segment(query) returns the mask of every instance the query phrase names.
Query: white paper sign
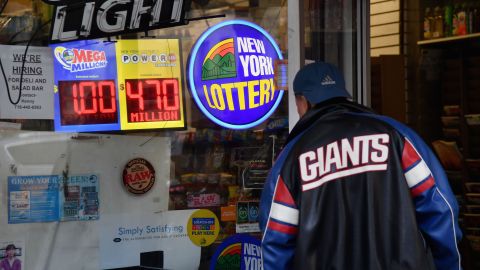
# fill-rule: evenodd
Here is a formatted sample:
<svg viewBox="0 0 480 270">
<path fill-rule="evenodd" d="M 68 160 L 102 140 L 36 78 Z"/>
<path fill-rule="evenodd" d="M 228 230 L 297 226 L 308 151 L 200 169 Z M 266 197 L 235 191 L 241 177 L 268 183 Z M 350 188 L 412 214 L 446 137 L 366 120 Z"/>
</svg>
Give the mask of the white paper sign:
<svg viewBox="0 0 480 270">
<path fill-rule="evenodd" d="M 53 119 L 53 61 L 51 49 L 47 47 L 36 47 L 30 46 L 26 55 L 23 69 L 22 90 L 19 91 L 23 57 L 25 50 L 25 46 L 12 46 L 0 45 L 0 58 L 1 62 L 0 71 L 0 119 Z M 15 105 L 19 98 L 21 92 L 20 101 Z"/>
<path fill-rule="evenodd" d="M 179 210 L 150 214 L 144 213 L 134 214 L 112 215 L 103 215 L 100 220 L 99 226 L 100 244 L 100 269 L 110 269 L 128 267 L 142 267 L 145 269 L 170 269 L 183 270 L 198 269 L 200 261 L 201 248 L 194 245 L 188 237 L 187 226 L 188 219 L 195 210 Z"/>
</svg>

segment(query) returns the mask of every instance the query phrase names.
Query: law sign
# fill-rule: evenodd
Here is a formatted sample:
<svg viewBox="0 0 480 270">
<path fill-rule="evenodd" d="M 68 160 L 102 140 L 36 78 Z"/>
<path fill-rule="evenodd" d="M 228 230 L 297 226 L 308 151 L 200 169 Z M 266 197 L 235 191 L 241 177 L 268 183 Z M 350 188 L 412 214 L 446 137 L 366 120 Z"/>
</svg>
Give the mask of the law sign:
<svg viewBox="0 0 480 270">
<path fill-rule="evenodd" d="M 169 1 L 159 0 L 121 0 L 117 1 L 107 0 L 91 0 L 83 1 L 74 0 L 70 1 L 63 1 L 62 5 L 54 1 L 46 1 L 47 3 L 56 5 L 53 13 L 51 35 L 51 43 L 55 43 L 83 39 L 92 39 L 116 35 L 120 35 L 126 33 L 138 32 L 187 24 L 188 23 L 185 19 L 185 13 L 190 7 L 190 0 L 173 0 Z"/>
<path fill-rule="evenodd" d="M 189 59 L 188 70 L 188 77 L 190 90 L 198 106 L 207 117 L 216 123 L 227 128 L 236 129 L 246 129 L 260 124 L 272 114 L 278 106 L 283 95 L 283 91 L 278 91 L 275 87 L 275 61 L 283 59 L 281 52 L 273 39 L 265 30 L 250 22 L 238 20 L 232 20 L 215 25 L 202 34 L 194 46 Z"/>
</svg>

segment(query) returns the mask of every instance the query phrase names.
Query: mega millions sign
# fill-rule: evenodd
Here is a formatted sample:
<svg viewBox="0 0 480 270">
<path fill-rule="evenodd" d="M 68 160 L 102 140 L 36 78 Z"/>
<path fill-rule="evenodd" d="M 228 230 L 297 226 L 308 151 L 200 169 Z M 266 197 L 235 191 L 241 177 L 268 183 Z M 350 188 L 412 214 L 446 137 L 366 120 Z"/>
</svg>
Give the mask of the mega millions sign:
<svg viewBox="0 0 480 270">
<path fill-rule="evenodd" d="M 281 52 L 271 36 L 265 30 L 250 22 L 238 20 L 233 20 L 221 23 L 210 28 L 198 39 L 190 55 L 188 69 L 188 79 L 191 92 L 198 106 L 205 115 L 219 125 L 233 129 L 245 129 L 258 125 L 268 118 L 275 110 L 279 104 L 283 95 L 283 91 L 276 91 L 274 82 L 275 76 L 274 62 L 283 59 Z"/>
</svg>

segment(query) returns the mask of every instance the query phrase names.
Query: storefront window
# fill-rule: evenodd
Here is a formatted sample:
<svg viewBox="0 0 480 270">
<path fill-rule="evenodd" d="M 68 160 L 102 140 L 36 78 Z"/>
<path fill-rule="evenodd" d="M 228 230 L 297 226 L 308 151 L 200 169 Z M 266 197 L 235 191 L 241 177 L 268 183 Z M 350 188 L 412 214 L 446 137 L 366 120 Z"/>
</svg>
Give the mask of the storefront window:
<svg viewBox="0 0 480 270">
<path fill-rule="evenodd" d="M 358 1 L 348 1 L 326 0 L 322 1 L 310 0 L 304 0 L 305 28 L 305 59 L 307 63 L 313 61 L 324 61 L 335 64 L 343 71 L 346 83 L 346 87 L 353 95 L 354 99 L 361 102 L 361 98 L 357 96 L 357 91 L 365 91 L 365 89 L 360 89 L 358 84 L 362 77 L 358 75 L 362 51 L 360 49 L 362 45 L 362 31 L 361 16 L 358 15 L 363 5 Z"/>
<path fill-rule="evenodd" d="M 267 120 L 246 129 L 231 129 L 220 126 L 205 115 L 195 102 L 187 78 L 188 60 L 197 41 L 202 33 L 220 23 L 236 19 L 253 23 L 264 29 L 278 46 L 281 57 L 287 58 L 287 1 L 192 1 L 185 25 L 101 39 L 78 41 L 57 50 L 58 45 L 49 43 L 50 24 L 54 8 L 41 1 L 9 0 L 0 14 L 0 32 L 2 71 L 0 85 L 0 128 L 0 157 L 1 203 L 0 258 L 6 258 L 12 248 L 23 269 L 210 269 L 212 262 L 240 268 L 241 251 L 228 237 L 241 233 L 250 234 L 252 243 L 259 240 L 258 209 L 259 199 L 265 178 L 288 135 L 288 103 L 285 95 Z M 116 61 L 138 61 L 131 56 L 148 44 L 161 68 L 136 74 L 128 68 L 105 71 L 96 68 L 110 63 L 109 53 L 124 52 L 125 58 L 117 56 Z M 70 45 L 94 43 L 106 50 L 90 49 L 95 65 L 74 65 L 74 58 L 83 52 L 70 50 Z M 116 79 L 104 77 L 114 73 L 125 83 L 119 87 L 118 102 L 125 102 L 129 114 L 116 116 L 115 111 L 120 107 L 115 98 Z M 154 108 L 178 108 L 175 114 L 154 114 L 148 110 Z M 64 75 L 74 70 L 91 69 L 85 77 Z M 149 122 L 156 117 L 163 125 L 145 126 L 138 122 Z M 248 263 L 256 264 L 256 249 L 252 248 Z M 230 253 L 218 253 L 217 247 L 223 244 Z M 119 129 L 124 117 L 130 130 Z M 161 62 L 161 50 L 167 51 L 165 63 Z M 118 123 L 99 130 L 99 125 Z M 29 42 L 26 58 L 22 56 Z M 147 73 L 159 75 L 151 79 Z"/>
</svg>

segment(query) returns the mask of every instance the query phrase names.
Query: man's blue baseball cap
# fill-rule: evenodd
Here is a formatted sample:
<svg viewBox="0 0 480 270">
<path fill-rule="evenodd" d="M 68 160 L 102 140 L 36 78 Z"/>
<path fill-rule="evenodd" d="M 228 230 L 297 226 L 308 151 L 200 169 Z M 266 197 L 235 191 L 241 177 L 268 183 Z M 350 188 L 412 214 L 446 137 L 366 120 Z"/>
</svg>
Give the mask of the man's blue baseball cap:
<svg viewBox="0 0 480 270">
<path fill-rule="evenodd" d="M 300 69 L 296 75 L 293 82 L 293 88 L 295 95 L 303 95 L 311 104 L 317 104 L 332 98 L 340 97 L 351 98 L 351 96 L 345 88 L 345 82 L 341 73 L 334 65 L 323 62 L 316 62 L 307 65 Z"/>
</svg>

